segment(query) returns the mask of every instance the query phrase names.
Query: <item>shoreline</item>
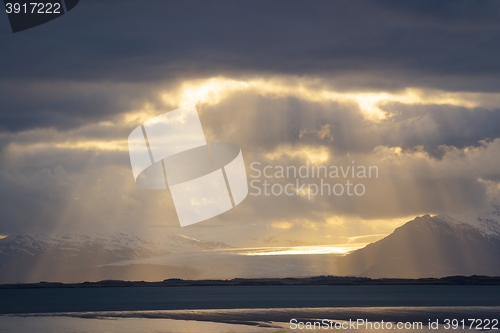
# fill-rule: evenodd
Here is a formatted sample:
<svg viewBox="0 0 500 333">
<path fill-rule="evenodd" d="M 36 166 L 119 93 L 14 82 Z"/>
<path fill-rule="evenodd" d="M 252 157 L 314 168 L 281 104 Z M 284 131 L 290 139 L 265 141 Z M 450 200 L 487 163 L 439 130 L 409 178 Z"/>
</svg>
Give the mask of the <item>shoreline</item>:
<svg viewBox="0 0 500 333">
<path fill-rule="evenodd" d="M 485 319 L 497 318 L 500 314 L 500 306 L 454 306 L 440 307 L 418 306 L 396 307 L 326 307 L 312 308 L 308 307 L 300 308 L 272 308 L 214 309 L 180 310 L 97 311 L 79 312 L 37 313 L 2 314 L 7 316 L 24 317 L 59 317 L 91 319 L 161 319 L 188 321 L 209 322 L 257 326 L 262 323 L 287 323 L 292 317 L 304 320 L 318 319 L 319 318 L 343 321 L 355 318 L 362 318 L 369 321 L 389 321 L 393 322 L 404 321 L 440 321 L 451 318 L 459 320 L 468 318 Z"/>
<path fill-rule="evenodd" d="M 358 277 L 323 276 L 304 278 L 268 278 L 250 279 L 238 278 L 227 280 L 197 280 L 169 279 L 157 282 L 112 280 L 106 280 L 94 282 L 70 283 L 54 282 L 22 283 L 15 284 L 11 283 L 7 284 L 0 284 L 0 289 L 27 289 L 50 288 L 91 288 L 114 287 L 152 287 L 217 286 L 305 286 L 324 285 L 339 286 L 386 285 L 482 285 L 500 285 L 500 276 L 496 277 L 472 275 L 474 276 L 451 276 L 440 278 L 421 278 L 417 279 L 387 278 L 377 279 Z"/>
</svg>

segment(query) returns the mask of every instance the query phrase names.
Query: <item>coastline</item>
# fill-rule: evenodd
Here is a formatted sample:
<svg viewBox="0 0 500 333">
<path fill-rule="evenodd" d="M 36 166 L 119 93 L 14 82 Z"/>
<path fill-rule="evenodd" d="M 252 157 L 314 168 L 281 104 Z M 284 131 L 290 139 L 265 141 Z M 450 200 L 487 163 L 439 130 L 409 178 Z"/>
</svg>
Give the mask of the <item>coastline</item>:
<svg viewBox="0 0 500 333">
<path fill-rule="evenodd" d="M 113 287 L 157 287 L 212 286 L 278 286 L 293 285 L 297 286 L 334 285 L 342 286 L 353 285 L 359 286 L 364 285 L 500 285 L 500 276 L 486 276 L 474 275 L 472 276 L 451 276 L 439 278 L 424 278 L 412 279 L 390 278 L 376 279 L 360 277 L 323 276 L 303 278 L 268 278 L 252 279 L 238 278 L 227 280 L 198 280 L 168 279 L 156 282 L 138 281 L 108 280 L 93 282 L 72 283 L 52 282 L 48 282 L 8 284 L 0 284 L 0 289 L 21 289 L 44 288 L 90 288 Z"/>
</svg>

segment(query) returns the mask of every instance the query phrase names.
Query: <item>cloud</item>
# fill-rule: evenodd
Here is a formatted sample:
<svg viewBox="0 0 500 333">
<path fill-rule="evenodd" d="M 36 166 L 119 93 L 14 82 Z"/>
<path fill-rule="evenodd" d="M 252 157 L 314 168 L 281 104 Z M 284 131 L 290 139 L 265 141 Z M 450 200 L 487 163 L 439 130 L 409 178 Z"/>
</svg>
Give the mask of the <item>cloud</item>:
<svg viewBox="0 0 500 333">
<path fill-rule="evenodd" d="M 251 88 L 242 88 L 222 99 L 218 93 L 217 104 L 201 104 L 201 117 L 208 126 L 207 135 L 213 139 L 222 140 L 240 140 L 246 144 L 264 146 L 273 151 L 278 146 L 294 145 L 292 149 L 297 149 L 296 144 L 320 145 L 338 153 L 370 152 L 376 147 L 381 145 L 402 147 L 406 149 L 422 145 L 426 151 L 436 156 L 440 154 L 440 146 L 445 145 L 461 147 L 476 145 L 482 140 L 492 140 L 500 136 L 497 125 L 500 115 L 500 109 L 494 107 L 496 94 L 473 95 L 456 93 L 450 94 L 437 91 L 410 91 L 397 94 L 374 92 L 370 94 L 342 93 L 325 88 L 314 90 L 314 85 L 305 79 L 299 89 L 294 89 L 294 85 L 278 84 L 283 81 L 269 82 L 261 87 L 254 80 L 247 83 Z M 371 107 L 380 109 L 384 118 L 372 118 L 367 112 L 366 100 L 359 96 L 371 95 Z M 243 121 L 245 126 L 239 125 Z"/>
<path fill-rule="evenodd" d="M 233 92 L 216 103 L 199 103 L 201 121 L 209 141 L 237 142 L 242 148 L 250 182 L 255 174 L 250 165 L 258 161 L 261 168 L 268 166 L 300 167 L 306 165 L 347 167 L 354 165 L 377 167 L 379 177 L 367 179 L 350 179 L 351 183 L 362 183 L 366 189 L 364 196 L 330 195 L 308 197 L 307 193 L 290 196 L 250 196 L 235 209 L 212 220 L 208 224 L 228 227 L 235 223 L 253 223 L 257 221 L 273 228 L 265 230 L 268 235 L 279 229 L 301 237 L 298 229 L 332 228 L 330 221 L 336 216 L 343 218 L 342 235 L 348 236 L 381 232 L 383 223 L 375 222 L 379 229 L 368 221 L 397 221 L 410 216 L 476 209 L 498 194 L 500 144 L 493 125 L 490 132 L 482 132 L 481 127 L 494 121 L 497 111 L 475 110 L 451 106 L 388 104 L 383 106 L 390 116 L 380 121 L 366 120 L 357 105 L 334 102 L 318 102 L 291 96 L 264 96 L 254 90 L 245 92 Z M 175 228 L 178 224 L 169 191 L 147 191 L 134 186 L 125 138 L 144 114 L 136 110 L 128 114 L 117 115 L 114 122 L 99 122 L 73 129 L 36 129 L 15 133 L 4 133 L 0 138 L 4 144 L 0 158 L 3 171 L 2 194 L 8 197 L 0 233 L 7 234 L 16 232 L 42 229 L 53 230 L 133 228 L 159 224 Z M 268 183 L 285 186 L 296 179 L 272 177 Z M 471 128 L 469 138 L 457 141 L 466 128 Z M 299 179 L 301 183 L 320 184 L 320 179 Z M 326 179 L 330 184 L 345 183 L 346 179 Z M 31 208 L 18 214 L 25 205 Z M 485 134 L 489 140 L 481 140 Z"/>
<path fill-rule="evenodd" d="M 1 107 L 0 118 L 0 130 L 15 131 L 21 131 L 34 128 L 49 128 L 66 129 L 77 128 L 92 123 L 111 120 L 120 115 L 148 105 L 153 106 L 159 102 L 156 87 L 150 84 L 135 84 L 115 83 L 111 84 L 95 82 L 61 81 L 17 81 L 1 80 L 0 85 L 0 103 Z"/>
<path fill-rule="evenodd" d="M 149 7 L 131 1 L 111 2 L 87 1 L 62 19 L 20 34 L 6 34 L 2 40 L 3 58 L 2 77 L 12 79 L 71 79 L 81 81 L 157 82 L 170 78 L 204 77 L 258 73 L 321 76 L 336 79 L 344 76 L 340 88 L 381 88 L 385 90 L 399 89 L 406 86 L 437 87 L 445 90 L 498 91 L 498 74 L 500 67 L 495 56 L 498 52 L 499 8 L 497 3 L 482 4 L 466 1 L 436 5 L 425 0 L 421 5 L 398 4 L 378 1 L 367 1 L 362 4 L 322 1 L 309 4 L 297 1 L 275 1 L 271 3 L 250 4 L 243 1 L 206 3 L 202 1 L 193 1 L 170 3 L 157 2 Z"/>
<path fill-rule="evenodd" d="M 494 2 L 444 1 L 439 3 L 371 1 L 361 3 L 320 1 L 309 4 L 294 1 L 254 2 L 156 2 L 146 5 L 130 1 L 112 2 L 87 1 L 60 19 L 20 34 L 3 33 L 0 45 L 3 51 L 0 73 L 0 192 L 7 199 L 1 202 L 0 234 L 44 230 L 118 228 L 159 224 L 176 228 L 177 219 L 168 191 L 144 191 L 135 186 L 130 170 L 126 139 L 131 130 L 149 118 L 188 103 L 197 104 L 207 140 L 234 142 L 241 146 L 248 169 L 251 162 L 299 167 L 307 163 L 318 165 L 377 165 L 381 177 L 363 180 L 367 192 L 363 197 L 300 196 L 251 196 L 233 210 L 205 224 L 225 228 L 236 223 L 259 224 L 257 235 L 269 237 L 277 230 L 296 238 L 306 230 L 325 228 L 338 231 L 336 237 L 387 232 L 408 217 L 428 213 L 452 212 L 479 207 L 499 193 L 500 91 L 498 52 L 500 6 Z M 287 179 L 273 179 L 275 183 L 286 184 Z M 8 29 L 3 16 L 0 29 Z"/>
<path fill-rule="evenodd" d="M 385 131 L 384 142 L 395 144 L 399 142 L 404 149 L 419 145 L 424 147 L 426 151 L 437 154 L 441 145 L 453 146 L 462 148 L 470 145 L 474 145 L 482 140 L 500 138 L 500 130 L 497 125 L 500 121 L 500 108 L 493 109 L 456 107 L 448 105 L 423 105 L 419 104 L 409 105 L 399 103 L 387 105 L 383 108 L 393 114 L 391 126 Z"/>
</svg>

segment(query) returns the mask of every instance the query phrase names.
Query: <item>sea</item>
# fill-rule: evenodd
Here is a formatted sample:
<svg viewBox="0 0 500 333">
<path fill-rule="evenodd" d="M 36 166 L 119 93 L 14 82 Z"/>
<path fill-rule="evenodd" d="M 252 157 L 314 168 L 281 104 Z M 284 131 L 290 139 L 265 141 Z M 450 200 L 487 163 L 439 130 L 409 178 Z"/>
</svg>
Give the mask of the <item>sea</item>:
<svg viewBox="0 0 500 333">
<path fill-rule="evenodd" d="M 137 332 L 179 332 L 261 332 L 332 331 L 355 332 L 422 331 L 481 331 L 500 332 L 500 286 L 469 285 L 465 286 L 441 285 L 399 285 L 303 286 L 194 286 L 172 287 L 123 287 L 0 289 L 0 332 L 38 332 L 43 333 L 82 332 Z"/>
</svg>

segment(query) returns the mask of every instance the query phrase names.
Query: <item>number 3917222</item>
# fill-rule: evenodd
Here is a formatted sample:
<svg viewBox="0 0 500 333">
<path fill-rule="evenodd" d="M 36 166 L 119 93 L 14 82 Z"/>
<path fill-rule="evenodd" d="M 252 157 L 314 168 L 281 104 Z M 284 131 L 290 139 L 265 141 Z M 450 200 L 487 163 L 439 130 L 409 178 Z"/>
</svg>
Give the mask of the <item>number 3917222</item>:
<svg viewBox="0 0 500 333">
<path fill-rule="evenodd" d="M 31 13 L 32 14 L 61 14 L 61 4 L 56 2 L 54 3 L 5 3 L 7 14 L 16 13 L 14 14 L 20 13 L 27 14 Z"/>
</svg>

